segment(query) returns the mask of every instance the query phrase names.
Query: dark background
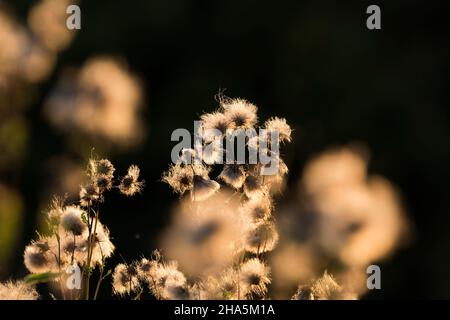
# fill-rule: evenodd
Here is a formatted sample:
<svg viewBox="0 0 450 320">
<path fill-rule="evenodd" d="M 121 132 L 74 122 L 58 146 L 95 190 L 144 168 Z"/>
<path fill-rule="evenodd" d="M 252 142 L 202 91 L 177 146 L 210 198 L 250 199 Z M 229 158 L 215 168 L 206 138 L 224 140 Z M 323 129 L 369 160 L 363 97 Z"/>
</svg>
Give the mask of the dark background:
<svg viewBox="0 0 450 320">
<path fill-rule="evenodd" d="M 286 117 L 295 130 L 295 141 L 286 151 L 290 171 L 289 186 L 295 186 L 304 163 L 311 155 L 330 145 L 358 140 L 365 141 L 371 150 L 370 171 L 386 176 L 401 189 L 409 216 L 415 227 L 414 237 L 408 247 L 397 252 L 392 259 L 382 264 L 382 290 L 370 293 L 366 298 L 450 298 L 449 256 L 450 250 L 449 214 L 450 138 L 450 118 L 448 94 L 449 71 L 448 1 L 266 1 L 197 1 L 177 0 L 85 1 L 81 4 L 82 29 L 71 46 L 60 56 L 53 78 L 38 87 L 38 99 L 27 115 L 30 121 L 32 137 L 20 176 L 14 183 L 24 194 L 26 206 L 26 226 L 12 267 L 14 278 L 26 275 L 22 262 L 22 250 L 34 235 L 38 221 L 41 178 L 45 160 L 64 149 L 64 139 L 51 129 L 41 112 L 42 99 L 56 83 L 59 71 L 66 65 L 80 65 L 93 54 L 113 54 L 126 58 L 132 70 L 143 79 L 148 107 L 144 114 L 149 133 L 146 142 L 138 149 L 113 156 L 111 160 L 123 171 L 132 162 L 141 167 L 146 186 L 142 195 L 132 199 L 110 196 L 104 206 L 102 219 L 111 231 L 118 251 L 128 262 L 157 248 L 156 238 L 170 220 L 170 204 L 178 198 L 158 179 L 170 163 L 171 133 L 175 128 L 190 128 L 201 113 L 217 107 L 213 96 L 223 87 L 227 96 L 245 98 L 259 106 L 261 120 L 273 115 Z M 382 12 L 382 30 L 371 31 L 366 28 L 366 7 L 378 3 Z M 33 2 L 15 0 L 10 4 L 23 19 Z M 110 262 L 112 266 L 121 259 L 117 257 Z"/>
</svg>

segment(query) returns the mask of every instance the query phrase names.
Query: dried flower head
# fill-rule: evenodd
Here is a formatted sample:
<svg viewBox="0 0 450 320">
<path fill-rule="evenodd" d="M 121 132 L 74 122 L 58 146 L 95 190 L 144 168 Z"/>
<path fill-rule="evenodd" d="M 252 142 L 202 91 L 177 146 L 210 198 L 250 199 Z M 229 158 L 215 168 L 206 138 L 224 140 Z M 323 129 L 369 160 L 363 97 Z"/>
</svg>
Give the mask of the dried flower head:
<svg viewBox="0 0 450 320">
<path fill-rule="evenodd" d="M 112 176 L 104 175 L 99 175 L 95 177 L 95 185 L 99 188 L 99 192 L 101 193 L 112 188 L 113 184 L 113 178 Z"/>
<path fill-rule="evenodd" d="M 311 285 L 300 285 L 297 290 L 295 294 L 293 295 L 292 300 L 354 300 L 358 298 L 355 295 L 347 291 L 336 282 L 332 275 L 331 276 L 326 270 L 323 275 L 319 278 L 312 282 Z"/>
<path fill-rule="evenodd" d="M 226 164 L 223 169 L 219 176 L 219 178 L 229 185 L 236 189 L 240 189 L 242 186 L 246 178 L 246 174 L 243 166 L 242 165 L 230 164 Z"/>
<path fill-rule="evenodd" d="M 220 112 L 214 112 L 212 113 L 203 114 L 200 118 L 202 122 L 202 127 L 204 131 L 203 137 L 208 141 L 213 138 L 216 138 L 214 130 L 220 131 L 222 135 L 225 134 L 228 129 L 233 129 L 234 124 L 229 117 L 227 117 L 224 113 Z"/>
<path fill-rule="evenodd" d="M 186 299 L 189 297 L 189 293 L 186 279 L 183 273 L 178 270 L 178 265 L 176 262 L 172 261 L 168 263 L 162 263 L 154 261 L 150 267 L 150 270 L 146 276 L 146 279 L 149 284 L 149 287 L 153 294 L 160 299 Z"/>
<path fill-rule="evenodd" d="M 275 247 L 278 242 L 279 237 L 274 225 L 272 222 L 266 221 L 256 225 L 254 229 L 249 232 L 246 239 L 246 250 L 253 253 L 258 254 L 265 252 L 272 251 Z"/>
<path fill-rule="evenodd" d="M 92 264 L 94 265 L 103 263 L 105 259 L 111 257 L 114 252 L 115 248 L 114 244 L 110 241 L 110 233 L 107 227 L 99 221 L 95 222 L 94 220 L 93 224 L 96 224 L 95 233 L 93 237 L 94 241 L 94 245 L 91 259 Z M 88 239 L 88 235 L 85 231 L 84 239 Z"/>
<path fill-rule="evenodd" d="M 133 165 L 129 167 L 127 175 L 121 179 L 120 186 L 119 184 L 119 189 L 121 193 L 128 196 L 132 196 L 136 194 L 136 193 L 140 193 L 143 187 L 144 183 L 145 182 L 139 181 L 138 182 L 140 171 L 139 167 L 135 165 Z"/>
<path fill-rule="evenodd" d="M 99 175 L 100 176 L 106 176 L 113 177 L 115 169 L 113 165 L 108 159 L 104 159 L 98 160 L 90 159 L 89 162 L 89 173 L 91 177 Z"/>
<path fill-rule="evenodd" d="M 71 233 L 76 236 L 80 236 L 87 229 L 87 225 L 83 220 L 83 216 L 87 216 L 87 213 L 83 210 L 76 206 L 69 206 L 64 208 L 63 214 L 61 218 L 61 227 L 66 231 Z"/>
<path fill-rule="evenodd" d="M 242 291 L 245 296 L 250 296 L 254 294 L 258 296 L 264 296 L 267 292 L 267 285 L 270 284 L 270 271 L 269 267 L 257 258 L 253 258 L 243 263 L 240 267 L 240 274 L 239 272 L 240 280 L 240 286 L 242 286 Z"/>
<path fill-rule="evenodd" d="M 180 164 L 177 164 L 170 167 L 168 171 L 163 174 L 162 181 L 168 184 L 172 188 L 174 192 L 182 195 L 187 191 L 192 189 L 193 184 L 194 170 L 188 166 L 184 166 Z"/>
<path fill-rule="evenodd" d="M 183 282 L 181 278 L 168 277 L 165 282 L 165 284 L 162 293 L 162 297 L 163 299 L 172 300 L 186 300 L 190 299 L 191 294 L 189 289 L 190 289 L 185 281 Z"/>
<path fill-rule="evenodd" d="M 244 186 L 244 191 L 245 195 L 249 198 L 258 197 L 263 197 L 266 192 L 267 194 L 267 189 L 263 182 L 263 177 L 262 177 L 258 174 L 255 172 L 251 172 L 253 173 L 249 173 L 245 179 Z"/>
<path fill-rule="evenodd" d="M 5 283 L 0 283 L 0 300 L 37 300 L 39 297 L 39 295 L 33 286 L 28 285 L 22 281 L 17 281 L 15 282 L 9 281 Z"/>
<path fill-rule="evenodd" d="M 339 297 L 342 289 L 337 283 L 332 276 L 325 271 L 322 277 L 318 279 L 313 283 L 312 288 L 312 292 L 315 299 L 322 300 L 331 300 L 335 299 Z"/>
<path fill-rule="evenodd" d="M 191 148 L 183 148 L 180 153 L 181 153 L 179 160 L 180 163 L 187 164 L 193 164 L 195 160 L 197 155 L 196 150 L 195 150 Z"/>
<path fill-rule="evenodd" d="M 284 118 L 273 117 L 265 122 L 264 127 L 266 129 L 269 136 L 274 132 L 278 134 L 280 143 L 281 142 L 291 142 L 291 138 L 292 130 Z"/>
<path fill-rule="evenodd" d="M 55 256 L 54 258 L 51 253 L 47 250 L 41 246 L 40 246 L 33 243 L 25 248 L 24 255 L 24 262 L 27 269 L 32 273 L 38 273 L 47 272 L 52 269 L 54 265 L 57 261 Z"/>
<path fill-rule="evenodd" d="M 249 128 L 253 128 L 256 124 L 258 119 L 257 116 L 257 107 L 249 102 L 243 99 L 225 99 L 221 101 L 221 106 L 224 110 L 224 114 L 227 118 L 230 123 L 236 128 L 242 128 L 246 129 Z"/>
<path fill-rule="evenodd" d="M 312 290 L 310 286 L 304 285 L 299 285 L 296 292 L 292 297 L 291 300 L 314 300 L 314 295 Z"/>
<path fill-rule="evenodd" d="M 191 199 L 194 201 L 202 201 L 210 197 L 214 194 L 220 189 L 220 185 L 216 181 L 208 179 L 203 176 L 199 175 L 194 175 L 193 180 L 193 187 L 191 191 Z"/>
<path fill-rule="evenodd" d="M 199 150 L 201 146 L 202 153 L 201 151 L 201 159 L 208 165 L 213 165 L 218 163 L 222 163 L 223 159 L 223 156 L 225 153 L 221 139 L 211 139 L 213 140 L 207 142 L 202 146 L 201 144 L 197 144 L 196 147 Z"/>
<path fill-rule="evenodd" d="M 287 166 L 282 159 L 278 157 L 276 160 L 278 164 L 278 170 L 276 174 L 274 174 L 264 175 L 263 180 L 264 185 L 266 186 L 270 193 L 275 194 L 273 193 L 278 193 L 282 191 L 285 183 L 285 176 L 286 176 L 288 172 L 288 168 Z M 261 166 L 262 174 L 268 173 L 268 172 L 270 164 L 266 166 Z"/>
<path fill-rule="evenodd" d="M 50 226 L 53 227 L 57 226 L 60 224 L 63 213 L 64 212 L 62 200 L 58 198 L 55 197 L 52 201 L 52 203 L 48 212 L 47 213 L 47 220 Z"/>
<path fill-rule="evenodd" d="M 148 282 L 149 284 L 152 281 L 150 272 L 157 262 L 158 261 L 151 260 L 145 259 L 147 258 L 142 258 L 136 265 L 136 269 L 138 273 L 138 275 L 140 279 Z"/>
<path fill-rule="evenodd" d="M 136 268 L 132 265 L 128 265 L 121 263 L 116 266 L 114 270 L 112 278 L 113 284 L 113 290 L 114 294 L 122 296 L 137 291 L 140 287 L 139 279 L 138 278 Z"/>
<path fill-rule="evenodd" d="M 86 185 L 81 187 L 80 190 L 80 205 L 84 207 L 88 207 L 92 206 L 95 202 L 103 200 L 102 199 L 100 189 L 96 183 L 91 182 Z"/>
<path fill-rule="evenodd" d="M 220 276 L 219 283 L 220 292 L 221 296 L 219 297 L 220 299 L 233 300 L 238 299 L 238 293 L 239 289 L 238 284 L 239 275 L 237 271 L 233 268 L 228 268 L 228 269 L 224 271 L 222 275 Z"/>
<path fill-rule="evenodd" d="M 243 204 L 242 209 L 244 214 L 250 217 L 251 221 L 257 223 L 268 220 L 271 216 L 273 206 L 271 198 L 268 196 L 259 196 L 251 198 Z"/>
<path fill-rule="evenodd" d="M 90 159 L 88 169 L 88 174 L 91 178 L 91 182 L 94 187 L 99 189 L 98 191 L 101 195 L 101 193 L 112 188 L 115 168 L 109 160 L 105 159 L 98 160 Z"/>
</svg>

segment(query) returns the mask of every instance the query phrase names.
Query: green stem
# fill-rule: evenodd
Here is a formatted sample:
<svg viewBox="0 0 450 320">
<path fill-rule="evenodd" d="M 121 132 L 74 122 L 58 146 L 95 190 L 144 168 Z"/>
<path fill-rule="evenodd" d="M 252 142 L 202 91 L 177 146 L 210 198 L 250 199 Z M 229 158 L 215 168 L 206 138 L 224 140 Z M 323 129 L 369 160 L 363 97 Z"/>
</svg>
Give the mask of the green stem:
<svg viewBox="0 0 450 320">
<path fill-rule="evenodd" d="M 94 240 L 96 236 L 96 232 L 98 219 L 99 215 L 99 209 L 97 204 L 97 209 L 95 214 L 95 218 L 94 224 L 94 228 L 93 232 L 91 232 L 92 226 L 92 222 L 91 222 L 89 227 L 88 248 L 88 256 L 86 268 L 86 283 L 85 300 L 89 300 L 90 283 L 91 269 L 91 263 L 92 255 L 94 247 Z"/>
<path fill-rule="evenodd" d="M 59 273 L 60 273 L 59 280 L 60 287 L 61 293 L 63 300 L 66 300 L 65 293 L 63 286 L 62 279 L 61 260 L 61 247 L 60 238 L 58 233 L 54 232 L 54 234 L 57 240 L 58 246 L 58 258 L 57 258 Z"/>
<path fill-rule="evenodd" d="M 99 289 L 101 284 L 104 279 L 103 275 L 104 271 L 104 265 L 102 264 L 100 268 L 100 274 L 99 279 L 97 283 L 96 289 L 95 291 L 93 300 L 96 300 L 98 295 Z"/>
<path fill-rule="evenodd" d="M 133 300 L 140 300 L 141 296 L 143 292 L 143 291 L 142 287 L 134 298 Z"/>
</svg>

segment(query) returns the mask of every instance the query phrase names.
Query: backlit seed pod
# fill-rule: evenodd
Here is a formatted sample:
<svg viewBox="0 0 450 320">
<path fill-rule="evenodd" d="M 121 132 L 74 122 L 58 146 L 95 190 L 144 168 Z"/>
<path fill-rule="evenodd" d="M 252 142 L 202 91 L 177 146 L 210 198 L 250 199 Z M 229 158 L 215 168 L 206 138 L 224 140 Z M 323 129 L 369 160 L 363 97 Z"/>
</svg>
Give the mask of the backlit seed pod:
<svg viewBox="0 0 450 320">
<path fill-rule="evenodd" d="M 291 127 L 287 124 L 286 119 L 282 118 L 274 117 L 265 122 L 264 127 L 266 129 L 269 136 L 273 133 L 277 133 L 279 138 L 280 142 L 291 142 L 291 137 L 292 131 Z"/>
<path fill-rule="evenodd" d="M 194 201 L 202 201 L 210 197 L 214 194 L 220 189 L 220 185 L 216 181 L 208 179 L 205 179 L 204 177 L 197 175 L 195 175 L 193 179 L 193 187 L 191 191 L 191 199 Z"/>
<path fill-rule="evenodd" d="M 140 288 L 140 284 L 137 275 L 138 274 L 133 271 L 133 267 L 122 263 L 116 266 L 114 270 L 112 278 L 113 284 L 113 290 L 114 294 L 119 295 L 124 295 L 129 294 L 136 291 Z"/>
<path fill-rule="evenodd" d="M 87 213 L 78 207 L 74 206 L 69 206 L 64 209 L 63 214 L 61 218 L 61 225 L 64 230 L 71 233 L 76 236 L 80 236 L 87 229 L 87 225 L 83 220 L 82 216 Z"/>
<path fill-rule="evenodd" d="M 257 258 L 253 258 L 243 263 L 240 267 L 239 278 L 239 284 L 241 288 L 243 295 L 250 295 L 255 294 L 259 296 L 264 296 L 267 292 L 267 285 L 271 283 L 270 276 L 270 271 L 269 267 Z"/>
<path fill-rule="evenodd" d="M 129 167 L 127 175 L 123 178 L 122 179 L 119 186 L 119 189 L 121 193 L 128 196 L 132 196 L 136 194 L 141 192 L 144 184 L 142 181 L 138 181 L 140 172 L 140 168 L 135 165 L 133 165 Z"/>
<path fill-rule="evenodd" d="M 93 205 L 96 202 L 102 200 L 99 187 L 94 183 L 91 182 L 85 186 L 80 188 L 80 205 L 84 207 L 88 207 Z"/>
<path fill-rule="evenodd" d="M 243 214 L 247 216 L 255 223 L 257 223 L 268 220 L 271 216 L 273 205 L 270 196 L 259 196 L 251 198 L 243 204 L 242 209 Z"/>
<path fill-rule="evenodd" d="M 0 300 L 37 300 L 39 297 L 39 295 L 34 287 L 29 285 L 22 281 L 17 281 L 15 282 L 9 281 L 5 283 L 0 283 Z"/>
<path fill-rule="evenodd" d="M 261 253 L 271 251 L 273 250 L 278 242 L 279 237 L 274 225 L 272 222 L 263 222 L 256 225 L 256 227 L 248 233 L 245 243 L 245 249 L 250 252 L 258 254 Z"/>
<path fill-rule="evenodd" d="M 245 180 L 246 176 L 243 166 L 234 164 L 226 164 L 223 169 L 219 177 L 222 180 L 227 184 L 231 186 L 236 189 L 237 189 L 241 188 Z"/>
<path fill-rule="evenodd" d="M 224 114 L 227 118 L 230 123 L 236 128 L 245 128 L 243 129 L 253 128 L 256 124 L 258 119 L 257 116 L 257 107 L 245 100 L 241 99 L 226 99 L 221 102 L 221 106 Z"/>
<path fill-rule="evenodd" d="M 40 273 L 47 272 L 52 269 L 53 262 L 51 261 L 52 257 L 48 251 L 44 251 L 36 245 L 32 244 L 26 247 L 24 253 L 24 262 L 27 269 L 32 273 Z"/>
</svg>

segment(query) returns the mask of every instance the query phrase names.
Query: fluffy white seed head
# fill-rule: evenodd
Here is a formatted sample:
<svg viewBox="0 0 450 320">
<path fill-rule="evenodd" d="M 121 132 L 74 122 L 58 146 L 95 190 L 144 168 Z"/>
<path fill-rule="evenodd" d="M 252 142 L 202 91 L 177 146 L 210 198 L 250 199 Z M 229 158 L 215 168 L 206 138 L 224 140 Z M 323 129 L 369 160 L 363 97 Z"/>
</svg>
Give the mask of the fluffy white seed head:
<svg viewBox="0 0 450 320">
<path fill-rule="evenodd" d="M 224 110 L 224 114 L 228 119 L 229 122 L 236 128 L 253 128 L 256 124 L 258 119 L 257 116 L 257 107 L 254 105 L 243 99 L 226 99 L 221 102 L 221 106 Z"/>
<path fill-rule="evenodd" d="M 254 223 L 259 223 L 268 220 L 271 216 L 273 208 L 272 199 L 268 196 L 260 196 L 251 198 L 243 204 L 242 208 L 243 214 L 248 216 Z"/>
<path fill-rule="evenodd" d="M 83 220 L 83 216 L 87 216 L 87 213 L 83 210 L 76 206 L 69 206 L 64 208 L 64 212 L 61 218 L 61 227 L 66 231 L 71 233 L 76 236 L 81 236 L 87 228 L 86 224 Z"/>
<path fill-rule="evenodd" d="M 88 207 L 93 205 L 96 201 L 101 201 L 101 194 L 100 189 L 96 183 L 94 182 L 96 181 L 91 181 L 91 182 L 80 188 L 80 205 L 84 207 Z"/>
<path fill-rule="evenodd" d="M 168 184 L 172 188 L 175 193 L 182 195 L 187 191 L 192 189 L 193 184 L 194 170 L 189 166 L 184 166 L 180 164 L 177 164 L 170 167 L 168 171 L 163 174 L 162 181 Z"/>
<path fill-rule="evenodd" d="M 57 263 L 56 257 L 52 256 L 51 252 L 47 249 L 34 243 L 33 243 L 25 248 L 24 255 L 24 263 L 27 269 L 32 273 L 41 273 L 48 272 L 54 270 Z"/>
<path fill-rule="evenodd" d="M 37 300 L 39 297 L 39 295 L 33 286 L 28 285 L 22 281 L 18 281 L 14 282 L 13 281 L 9 281 L 5 283 L 0 283 L 0 300 Z"/>
<path fill-rule="evenodd" d="M 215 112 L 211 113 L 203 114 L 200 118 L 202 122 L 202 126 L 205 131 L 205 133 L 208 133 L 208 130 L 215 130 L 219 131 L 223 134 L 225 134 L 228 128 L 229 129 L 233 129 L 234 124 L 235 123 L 231 121 L 231 119 L 221 112 Z M 212 137 L 206 137 L 207 139 Z"/>
<path fill-rule="evenodd" d="M 268 221 L 266 221 L 256 225 L 254 229 L 249 232 L 246 239 L 245 246 L 246 250 L 253 253 L 258 254 L 265 252 L 268 252 L 273 250 L 278 242 L 279 237 L 277 232 L 273 223 Z"/>
<path fill-rule="evenodd" d="M 133 265 L 128 265 L 121 263 L 116 266 L 114 270 L 112 278 L 113 284 L 113 290 L 114 294 L 122 296 L 137 291 L 140 287 L 139 278 L 138 280 L 137 272 Z"/>
<path fill-rule="evenodd" d="M 338 284 L 332 275 L 325 271 L 321 277 L 314 281 L 309 285 L 300 285 L 292 298 L 294 300 L 354 300 L 358 297 L 352 293 L 346 291 L 343 287 Z"/>
<path fill-rule="evenodd" d="M 89 162 L 89 169 L 88 171 L 91 177 L 96 176 L 107 176 L 112 178 L 114 174 L 115 170 L 114 166 L 112 164 L 108 159 L 104 159 L 98 160 L 90 159 Z"/>
<path fill-rule="evenodd" d="M 243 263 L 240 267 L 240 286 L 242 287 L 242 291 L 243 295 L 250 296 L 254 294 L 258 296 L 264 296 L 267 292 L 267 285 L 270 284 L 270 271 L 269 267 L 260 260 L 256 258 L 253 258 Z"/>
<path fill-rule="evenodd" d="M 292 131 L 291 127 L 287 124 L 286 119 L 282 118 L 274 117 L 265 122 L 264 127 L 267 131 L 269 135 L 274 132 L 278 134 L 280 142 L 291 142 L 291 137 Z"/>
<path fill-rule="evenodd" d="M 243 166 L 234 164 L 226 164 L 223 169 L 219 177 L 222 180 L 227 184 L 231 186 L 236 189 L 240 189 L 242 186 L 246 178 L 246 174 L 244 169 Z"/>
<path fill-rule="evenodd" d="M 193 180 L 193 187 L 191 190 L 191 199 L 194 201 L 202 201 L 210 197 L 216 193 L 220 188 L 220 184 L 213 180 L 208 179 L 203 177 L 199 175 L 194 175 Z"/>
</svg>

